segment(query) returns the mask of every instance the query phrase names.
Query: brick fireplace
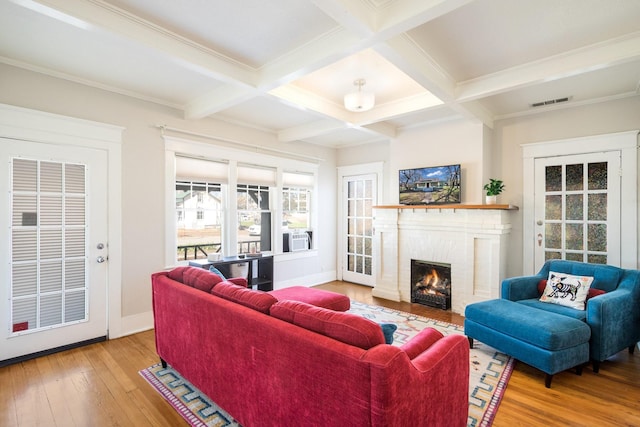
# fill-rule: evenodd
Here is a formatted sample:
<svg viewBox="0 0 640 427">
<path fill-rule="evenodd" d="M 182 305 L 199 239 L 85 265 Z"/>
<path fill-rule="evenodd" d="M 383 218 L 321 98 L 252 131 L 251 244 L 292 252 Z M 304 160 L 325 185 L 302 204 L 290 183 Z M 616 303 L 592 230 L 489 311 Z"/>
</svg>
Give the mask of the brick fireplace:
<svg viewBox="0 0 640 427">
<path fill-rule="evenodd" d="M 511 212 L 517 208 L 507 205 L 464 205 L 428 206 L 379 206 L 374 209 L 374 253 L 376 282 L 373 291 L 374 296 L 397 301 L 412 301 L 411 260 L 426 260 L 439 265 L 450 265 L 450 306 L 453 312 L 462 314 L 467 304 L 499 297 L 499 287 L 506 274 L 507 238 L 511 230 Z"/>
</svg>

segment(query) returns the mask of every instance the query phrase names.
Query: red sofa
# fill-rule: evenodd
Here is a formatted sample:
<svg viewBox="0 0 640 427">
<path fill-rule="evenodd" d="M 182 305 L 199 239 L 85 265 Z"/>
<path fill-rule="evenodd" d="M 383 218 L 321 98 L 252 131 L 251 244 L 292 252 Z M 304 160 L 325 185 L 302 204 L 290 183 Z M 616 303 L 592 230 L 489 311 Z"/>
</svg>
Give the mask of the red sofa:
<svg viewBox="0 0 640 427">
<path fill-rule="evenodd" d="M 385 344 L 380 326 L 366 318 L 293 301 L 279 301 L 268 293 L 248 289 L 222 280 L 217 276 L 200 268 L 180 267 L 168 272 L 152 274 L 153 304 L 157 353 L 164 364 L 168 364 L 224 409 L 245 427 L 258 426 L 466 426 L 468 409 L 469 347 L 467 339 L 461 335 L 444 336 L 434 329 L 425 329 L 409 342 L 400 347 Z"/>
</svg>

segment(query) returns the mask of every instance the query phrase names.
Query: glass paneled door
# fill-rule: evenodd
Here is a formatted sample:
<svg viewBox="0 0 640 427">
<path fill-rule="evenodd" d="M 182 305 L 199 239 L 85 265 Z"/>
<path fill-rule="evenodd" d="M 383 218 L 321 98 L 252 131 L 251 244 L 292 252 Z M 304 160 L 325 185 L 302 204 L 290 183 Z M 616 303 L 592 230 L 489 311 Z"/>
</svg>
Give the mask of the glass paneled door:
<svg viewBox="0 0 640 427">
<path fill-rule="evenodd" d="M 536 272 L 548 259 L 562 259 L 601 264 L 619 265 L 620 261 L 620 152 L 607 152 L 536 159 L 535 164 L 535 266 Z"/>
<path fill-rule="evenodd" d="M 373 267 L 373 207 L 376 203 L 377 191 L 376 174 L 343 177 L 343 205 L 346 211 L 346 215 L 344 219 L 346 232 L 343 238 L 346 240 L 345 245 L 342 276 L 343 280 L 370 286 L 374 286 Z"/>
<path fill-rule="evenodd" d="M 0 362 L 93 339 L 105 337 L 107 333 L 106 297 L 107 225 L 107 153 L 103 150 L 0 139 L 0 161 L 7 166 L 7 173 L 0 176 L 0 193 L 5 200 L 0 215 L 0 243 L 0 258 L 6 261 L 0 269 L 2 280 L 0 286 Z"/>
</svg>

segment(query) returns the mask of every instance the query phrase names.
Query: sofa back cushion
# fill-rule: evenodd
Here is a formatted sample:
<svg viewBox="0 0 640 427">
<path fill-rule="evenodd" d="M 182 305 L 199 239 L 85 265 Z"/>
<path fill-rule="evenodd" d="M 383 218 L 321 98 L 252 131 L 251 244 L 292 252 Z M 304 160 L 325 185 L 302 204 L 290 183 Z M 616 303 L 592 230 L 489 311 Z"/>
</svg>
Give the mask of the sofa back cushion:
<svg viewBox="0 0 640 427">
<path fill-rule="evenodd" d="M 385 344 L 385 339 L 380 325 L 370 320 L 354 314 L 339 312 L 296 301 L 282 300 L 271 306 L 270 314 L 274 317 L 343 342 L 366 350 L 380 344 Z"/>
<path fill-rule="evenodd" d="M 251 289 L 237 285 L 227 281 L 225 281 L 218 284 L 212 289 L 210 293 L 219 297 L 236 303 L 263 313 L 268 314 L 272 305 L 277 302 L 276 298 L 265 292 Z"/>
<path fill-rule="evenodd" d="M 168 277 L 174 280 L 208 293 L 216 284 L 222 281 L 220 277 L 204 269 L 197 267 L 184 266 L 182 267 L 176 267 L 167 273 Z"/>
</svg>

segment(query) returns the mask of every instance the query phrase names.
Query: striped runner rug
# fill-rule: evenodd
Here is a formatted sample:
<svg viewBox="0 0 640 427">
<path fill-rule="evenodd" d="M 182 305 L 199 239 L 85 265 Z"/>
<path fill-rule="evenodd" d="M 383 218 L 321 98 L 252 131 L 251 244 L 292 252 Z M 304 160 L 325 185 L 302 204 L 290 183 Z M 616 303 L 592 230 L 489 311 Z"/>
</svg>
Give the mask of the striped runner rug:
<svg viewBox="0 0 640 427">
<path fill-rule="evenodd" d="M 476 427 L 491 426 L 502 397 L 513 369 L 514 359 L 476 340 L 470 352 L 470 371 L 468 427 Z M 163 368 L 159 363 L 140 371 L 141 376 L 175 408 L 191 426 L 204 427 L 240 426 L 233 418 L 170 367 Z M 463 334 L 464 330 L 461 326 L 379 306 L 372 306 L 352 300 L 350 312 L 361 315 L 379 323 L 394 323 L 399 327 L 394 334 L 394 345 L 400 345 L 406 342 L 427 326 L 434 328 L 446 335 L 453 334 Z"/>
</svg>

